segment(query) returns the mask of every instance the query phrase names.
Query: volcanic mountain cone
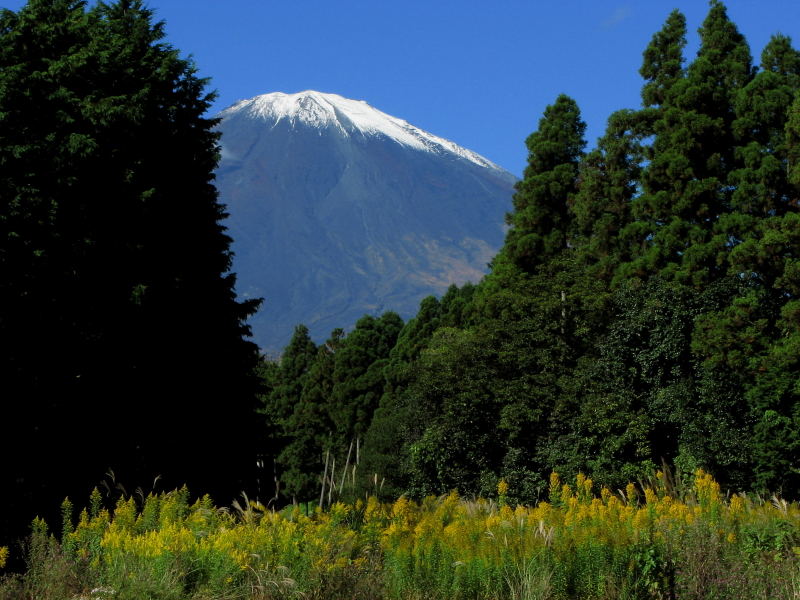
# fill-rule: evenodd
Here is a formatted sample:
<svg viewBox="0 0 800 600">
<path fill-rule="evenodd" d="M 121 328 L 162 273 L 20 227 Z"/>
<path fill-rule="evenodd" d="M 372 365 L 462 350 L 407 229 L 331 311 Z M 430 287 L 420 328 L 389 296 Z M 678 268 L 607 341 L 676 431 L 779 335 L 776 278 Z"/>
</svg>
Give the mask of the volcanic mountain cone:
<svg viewBox="0 0 800 600">
<path fill-rule="evenodd" d="M 238 102 L 221 112 L 222 152 L 216 183 L 230 216 L 224 223 L 232 236 L 238 295 L 265 298 L 259 313 L 250 319 L 255 341 L 266 351 L 277 351 L 289 341 L 295 324 L 305 323 L 316 341 L 323 341 L 334 327 L 352 327 L 360 316 L 394 310 L 407 320 L 415 314 L 421 299 L 430 294 L 442 295 L 451 283 L 477 282 L 487 271 L 487 265 L 504 241 L 504 214 L 510 209 L 515 177 L 482 157 L 377 110 L 365 102 L 346 99 L 340 96 L 309 91 L 297 94 L 273 93 Z"/>
</svg>

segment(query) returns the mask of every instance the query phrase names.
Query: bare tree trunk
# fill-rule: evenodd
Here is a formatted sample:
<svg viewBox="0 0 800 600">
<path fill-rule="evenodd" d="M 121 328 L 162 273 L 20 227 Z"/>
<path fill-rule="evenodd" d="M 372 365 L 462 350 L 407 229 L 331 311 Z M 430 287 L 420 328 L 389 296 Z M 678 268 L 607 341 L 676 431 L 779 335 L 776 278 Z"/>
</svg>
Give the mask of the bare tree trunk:
<svg viewBox="0 0 800 600">
<path fill-rule="evenodd" d="M 277 505 L 279 501 L 280 487 L 280 483 L 279 479 L 277 475 L 277 465 L 275 457 L 273 457 L 273 472 L 275 487 L 274 505 L 273 508 Z"/>
<path fill-rule="evenodd" d="M 332 505 L 331 504 L 331 498 L 332 490 L 335 484 L 335 458 L 334 456 L 332 465 L 331 472 L 330 484 L 328 490 L 328 506 Z"/>
<path fill-rule="evenodd" d="M 346 462 L 340 482 L 339 491 L 340 495 L 343 489 L 343 486 L 346 480 L 347 471 L 349 466 L 349 462 L 351 454 L 353 447 L 353 441 L 351 440 L 346 461 Z"/>
<path fill-rule="evenodd" d="M 324 500 L 325 486 L 327 475 L 329 457 L 330 451 L 326 451 L 325 467 L 323 476 L 321 484 L 321 492 L 319 505 L 322 509 Z"/>
</svg>

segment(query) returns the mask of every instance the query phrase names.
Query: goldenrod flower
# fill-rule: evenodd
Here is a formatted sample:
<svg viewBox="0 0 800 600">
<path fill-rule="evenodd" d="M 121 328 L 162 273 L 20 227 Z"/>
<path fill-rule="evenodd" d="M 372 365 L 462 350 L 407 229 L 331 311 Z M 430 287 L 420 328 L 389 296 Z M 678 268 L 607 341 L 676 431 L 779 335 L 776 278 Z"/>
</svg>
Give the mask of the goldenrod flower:
<svg viewBox="0 0 800 600">
<path fill-rule="evenodd" d="M 635 485 L 632 483 L 628 483 L 626 487 L 626 496 L 629 504 L 631 505 L 635 504 L 636 498 L 636 494 Z"/>
<path fill-rule="evenodd" d="M 501 498 L 505 497 L 508 491 L 509 486 L 508 485 L 504 478 L 503 477 L 498 484 L 497 488 L 498 494 Z"/>
<path fill-rule="evenodd" d="M 106 511 L 83 512 L 67 540 L 75 555 L 96 570 L 112 567 L 121 572 L 122 565 L 147 565 L 156 570 L 176 560 L 201 572 L 211 587 L 221 590 L 248 582 L 248 577 L 272 577 L 278 569 L 286 580 L 298 582 L 297 596 L 308 592 L 301 586 L 328 578 L 381 572 L 391 590 L 390 597 L 478 597 L 464 590 L 486 589 L 485 597 L 504 597 L 508 574 L 541 560 L 567 567 L 581 555 L 605 569 L 605 560 L 621 560 L 624 569 L 633 546 L 663 548 L 666 543 L 681 544 L 692 522 L 717 541 L 738 544 L 742 526 L 777 519 L 800 522 L 800 506 L 780 500 L 758 504 L 738 495 L 725 502 L 715 481 L 706 472 L 695 473 L 695 502 L 662 493 L 663 473 L 656 488 L 645 488 L 640 498 L 632 483 L 619 495 L 604 487 L 595 495 L 591 480 L 579 474 L 574 490 L 554 473 L 550 477 L 552 503 L 544 502 L 529 507 L 483 500 L 463 500 L 455 491 L 443 497 L 427 497 L 420 505 L 402 496 L 393 504 L 381 504 L 374 496 L 351 505 L 341 503 L 308 517 L 298 511 L 282 513 L 266 511 L 255 521 L 245 521 L 233 515 L 220 513 L 207 497 L 189 506 L 186 494 L 150 496 L 142 508 L 131 501 L 120 501 L 112 516 Z M 34 530 L 46 540 L 47 528 L 42 520 L 35 521 Z M 7 561 L 8 548 L 0 548 L 0 567 Z M 503 479 L 497 488 L 502 497 L 508 491 Z"/>
<path fill-rule="evenodd" d="M 730 501 L 730 511 L 733 515 L 737 515 L 744 512 L 744 501 L 742 497 L 738 495 L 734 495 Z"/>
</svg>

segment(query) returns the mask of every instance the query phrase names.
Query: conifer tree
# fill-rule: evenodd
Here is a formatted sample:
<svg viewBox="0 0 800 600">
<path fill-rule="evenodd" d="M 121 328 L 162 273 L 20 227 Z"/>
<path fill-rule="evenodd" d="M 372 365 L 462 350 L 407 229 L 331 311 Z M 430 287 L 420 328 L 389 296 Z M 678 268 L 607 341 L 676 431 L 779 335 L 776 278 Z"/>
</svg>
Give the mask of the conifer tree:
<svg viewBox="0 0 800 600">
<path fill-rule="evenodd" d="M 574 230 L 569 209 L 577 192 L 578 166 L 586 143 L 582 138 L 585 128 L 575 101 L 561 94 L 555 104 L 547 107 L 537 130 L 527 140 L 529 164 L 514 196 L 514 212 L 506 216 L 510 227 L 504 247 L 492 262 L 492 271 L 475 290 L 463 329 L 440 327 L 410 370 L 413 408 L 409 412 L 408 427 L 415 437 L 409 442 L 409 485 L 415 494 L 439 493 L 453 487 L 474 494 L 491 493 L 502 472 L 512 485 L 514 498 L 529 497 L 542 480 L 536 447 L 547 437 L 548 415 L 563 393 L 559 373 L 573 365 L 576 319 L 585 296 L 576 292 L 583 267 L 576 262 L 572 247 Z"/>
<path fill-rule="evenodd" d="M 714 319 L 706 328 L 703 349 L 708 360 L 720 361 L 728 370 L 743 373 L 747 379 L 746 396 L 753 425 L 751 445 L 753 486 L 759 489 L 779 489 L 788 494 L 797 494 L 800 490 L 800 376 L 800 271 L 796 257 L 800 242 L 800 181 L 797 177 L 797 150 L 800 137 L 800 100 L 795 99 L 789 108 L 783 133 L 770 113 L 761 116 L 773 131 L 772 144 L 765 144 L 760 167 L 755 173 L 772 175 L 764 180 L 780 183 L 770 187 L 752 186 L 755 207 L 772 204 L 772 211 L 754 222 L 753 229 L 731 252 L 734 266 L 753 285 L 750 293 Z M 771 46 L 778 46 L 782 51 L 765 51 L 762 62 L 768 67 L 781 64 L 793 66 L 783 72 L 783 88 L 793 87 L 794 53 L 785 40 L 772 38 Z M 771 99 L 778 107 L 786 96 L 781 93 L 767 94 L 761 107 L 767 112 Z M 783 194 L 774 193 L 784 185 Z M 783 55 L 784 60 L 772 58 Z M 774 168 L 777 161 L 781 168 Z"/>
<path fill-rule="evenodd" d="M 384 370 L 385 387 L 383 395 L 365 436 L 360 467 L 361 485 L 364 491 L 378 494 L 387 499 L 396 497 L 410 486 L 408 458 L 409 448 L 424 434 L 424 428 L 413 415 L 417 408 L 416 397 L 409 388 L 411 384 L 411 368 L 422 352 L 429 347 L 436 331 L 441 327 L 465 328 L 470 320 L 472 311 L 471 300 L 477 287 L 468 281 L 460 288 L 453 283 L 439 302 L 434 296 L 427 296 L 421 303 L 417 315 L 407 322 L 400 333 Z M 382 484 L 375 490 L 376 478 Z"/>
<path fill-rule="evenodd" d="M 605 135 L 598 140 L 598 146 L 587 155 L 581 163 L 579 179 L 579 190 L 572 200 L 570 211 L 573 223 L 570 241 L 582 258 L 598 276 L 609 282 L 619 264 L 630 259 L 630 249 L 625 239 L 620 235 L 620 231 L 631 224 L 631 203 L 636 193 L 641 175 L 644 148 L 641 141 L 649 132 L 647 116 L 643 111 L 619 110 L 609 117 Z"/>
<path fill-rule="evenodd" d="M 382 397 L 365 434 L 359 469 L 359 481 L 364 491 L 389 499 L 399 497 L 408 487 L 406 457 L 408 451 L 407 442 L 411 436 L 407 429 L 409 421 L 409 405 L 412 401 L 408 390 L 410 366 L 430 343 L 431 338 L 439 325 L 441 314 L 441 304 L 435 296 L 428 296 L 422 300 L 418 313 L 404 325 L 390 354 L 383 373 L 385 383 Z M 384 485 L 376 487 L 378 480 Z"/>
<path fill-rule="evenodd" d="M 507 258 L 518 267 L 529 272 L 537 265 L 546 262 L 548 258 L 561 252 L 567 247 L 567 236 L 570 228 L 568 220 L 568 205 L 577 190 L 576 185 L 579 162 L 586 144 L 583 136 L 587 125 L 581 120 L 579 108 L 574 100 L 562 94 L 553 105 L 548 105 L 539 123 L 538 130 L 530 135 L 526 142 L 529 152 L 528 163 L 521 181 L 516 184 L 517 191 L 513 198 L 514 212 L 507 215 L 506 220 L 511 227 L 507 233 L 503 251 Z"/>
<path fill-rule="evenodd" d="M 797 291 L 789 274 L 799 239 L 796 233 L 797 206 L 793 203 L 797 190 L 791 185 L 790 150 L 792 133 L 790 110 L 797 88 L 800 63 L 800 53 L 793 49 L 789 37 L 774 35 L 762 53 L 762 71 L 738 93 L 733 132 L 738 143 L 735 149 L 736 169 L 730 172 L 731 212 L 719 221 L 728 241 L 729 275 L 747 284 L 726 308 L 699 318 L 693 344 L 705 367 L 705 376 L 724 383 L 715 385 L 715 396 L 723 396 L 722 388 L 735 382 L 742 413 L 747 414 L 751 424 L 748 477 L 757 489 L 798 489 L 800 479 L 792 473 L 800 448 L 795 441 L 799 427 L 791 415 L 798 404 L 793 388 L 798 377 L 798 358 L 793 332 L 797 330 L 782 315 L 792 314 L 787 309 Z M 774 451 L 776 443 L 784 449 L 780 455 Z"/>
<path fill-rule="evenodd" d="M 331 434 L 334 428 L 328 412 L 328 403 L 333 391 L 336 354 L 342 349 L 344 332 L 340 327 L 331 332 L 331 336 L 324 344 L 320 345 L 315 359 L 307 374 L 302 375 L 298 381 L 303 384 L 300 396 L 285 424 L 285 429 L 288 439 L 280 453 L 278 460 L 283 470 L 281 478 L 285 485 L 284 494 L 306 500 L 316 496 L 320 477 L 323 473 L 323 454 L 330 449 Z"/>
<path fill-rule="evenodd" d="M 385 382 L 383 372 L 403 325 L 402 319 L 395 312 L 389 311 L 378 318 L 366 315 L 357 322 L 354 331 L 347 335 L 345 346 L 337 353 L 334 374 L 334 385 L 329 402 L 329 413 L 336 427 L 335 436 L 339 447 L 346 449 L 349 444 L 364 437 L 382 396 Z"/>
<path fill-rule="evenodd" d="M 423 298 L 416 316 L 408 321 L 400 332 L 396 343 L 390 352 L 390 359 L 384 370 L 386 385 L 381 402 L 382 407 L 385 403 L 394 404 L 397 398 L 405 394 L 408 383 L 408 369 L 411 364 L 428 345 L 434 333 L 439 326 L 442 314 L 442 303 L 433 295 Z M 452 292 L 455 286 L 451 286 L 448 295 Z"/>
<path fill-rule="evenodd" d="M 264 411 L 268 420 L 268 426 L 274 435 L 289 435 L 290 428 L 289 421 L 301 399 L 301 395 L 311 370 L 318 355 L 318 350 L 316 345 L 310 337 L 308 328 L 302 324 L 295 326 L 293 336 L 281 355 L 279 368 L 273 377 L 272 390 L 267 400 Z"/>
<path fill-rule="evenodd" d="M 643 54 L 643 64 L 639 71 L 640 75 L 646 80 L 641 93 L 644 107 L 666 107 L 667 98 L 671 89 L 685 76 L 683 50 L 686 44 L 686 21 L 684 15 L 676 9 L 672 11 L 661 31 L 655 34 Z"/>
<path fill-rule="evenodd" d="M 792 203 L 795 192 L 790 180 L 788 165 L 789 152 L 787 134 L 789 112 L 800 83 L 800 53 L 792 47 L 790 37 L 773 36 L 762 54 L 762 70 L 739 94 L 733 126 L 738 143 L 736 150 L 737 169 L 730 173 L 729 181 L 733 189 L 731 211 L 722 224 L 734 246 L 730 257 L 733 272 L 746 274 L 767 289 L 774 287 L 785 257 L 778 253 L 768 258 L 757 249 L 761 241 L 785 215 L 797 209 Z"/>
<path fill-rule="evenodd" d="M 459 288 L 454 284 L 451 285 L 441 300 L 441 312 L 439 321 L 437 325 L 445 327 L 465 328 L 470 326 L 474 317 L 472 302 L 477 286 L 467 282 Z"/>
<path fill-rule="evenodd" d="M 653 47 L 666 41 L 671 47 L 645 53 L 645 63 L 640 71 L 647 80 L 643 94 L 644 104 L 660 103 L 652 126 L 656 136 L 648 155 L 650 162 L 642 174 L 643 193 L 633 204 L 635 222 L 622 234 L 632 240 L 631 248 L 639 254 L 620 271 L 623 277 L 657 273 L 664 277 L 698 286 L 727 273 L 727 240 L 719 221 L 730 209 L 730 190 L 727 185 L 728 175 L 734 167 L 735 142 L 732 131 L 737 93 L 751 82 L 754 72 L 748 44 L 728 17 L 724 5 L 717 0 L 711 0 L 709 13 L 700 29 L 701 45 L 697 58 L 689 65 L 685 77 L 676 78 L 675 59 L 656 66 L 651 61 L 656 54 L 676 56 L 684 44 L 680 35 L 682 20 L 678 13 L 673 13 L 661 33 L 654 36 Z M 658 75 L 665 67 L 670 76 Z"/>
<path fill-rule="evenodd" d="M 0 420 L 12 424 L 46 462 L 16 461 L 10 481 L 36 491 L 35 496 L 45 505 L 92 488 L 111 466 L 128 488 L 148 487 L 158 474 L 167 486 L 189 485 L 224 502 L 246 487 L 255 450 L 248 445 L 256 438 L 252 416 L 259 387 L 253 370 L 258 360 L 257 347 L 241 338 L 250 332 L 243 320 L 255 311 L 259 301 L 236 302 L 228 238 L 220 222 L 226 217 L 212 182 L 218 157 L 215 121 L 203 117 L 213 99 L 192 63 L 163 41 L 165 28 L 139 0 L 125 0 L 87 10 L 85 2 L 74 0 L 32 0 L 17 13 L 5 10 L 0 15 L 0 264 L 0 367 L 6 388 Z M 66 469 L 58 456 L 81 456 L 80 461 Z M 216 414 L 223 402 L 229 426 L 221 427 Z M 225 458 L 234 447 L 238 458 Z"/>
</svg>

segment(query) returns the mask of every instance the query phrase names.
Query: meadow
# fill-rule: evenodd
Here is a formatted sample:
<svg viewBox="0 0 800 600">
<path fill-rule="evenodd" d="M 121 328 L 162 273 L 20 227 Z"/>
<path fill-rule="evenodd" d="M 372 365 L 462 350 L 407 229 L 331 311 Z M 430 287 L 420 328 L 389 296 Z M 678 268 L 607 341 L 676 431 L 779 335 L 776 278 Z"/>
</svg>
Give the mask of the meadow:
<svg viewBox="0 0 800 600">
<path fill-rule="evenodd" d="M 688 488 L 679 491 L 661 471 L 650 482 L 615 491 L 597 487 L 583 476 L 564 484 L 556 473 L 551 476 L 548 500 L 533 506 L 511 506 L 506 500 L 507 484 L 499 482 L 497 498 L 470 500 L 453 493 L 416 502 L 402 497 L 392 504 L 371 498 L 350 503 L 337 502 L 325 510 L 297 506 L 277 512 L 244 498 L 229 509 L 216 507 L 208 496 L 192 503 L 186 488 L 145 498 L 119 498 L 113 511 L 105 510 L 100 492 L 93 491 L 87 508 L 76 514 L 70 501 L 64 501 L 61 537 L 56 537 L 42 520 L 36 519 L 24 548 L 28 567 L 24 574 L 7 574 L 0 582 L 0 595 L 4 600 L 275 599 L 432 600 L 635 599 L 800 599 L 800 506 L 774 496 L 724 495 L 710 475 L 698 470 Z M 0 549 L 0 566 L 5 562 L 9 549 Z"/>
</svg>

